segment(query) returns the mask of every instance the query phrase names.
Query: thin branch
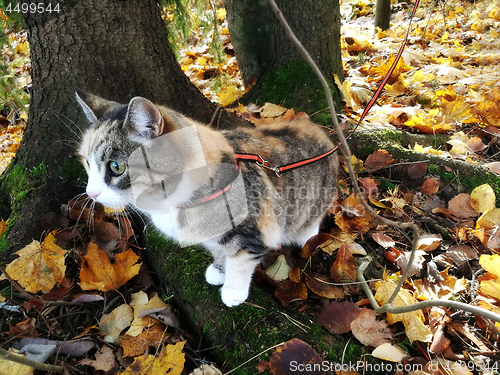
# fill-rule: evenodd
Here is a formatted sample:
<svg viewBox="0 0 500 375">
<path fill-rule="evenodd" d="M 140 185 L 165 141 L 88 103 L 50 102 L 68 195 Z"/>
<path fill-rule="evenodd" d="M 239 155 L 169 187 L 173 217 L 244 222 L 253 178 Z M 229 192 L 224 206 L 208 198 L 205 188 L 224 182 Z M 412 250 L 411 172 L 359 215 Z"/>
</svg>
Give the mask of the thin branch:
<svg viewBox="0 0 500 375">
<path fill-rule="evenodd" d="M 63 367 L 55 365 L 46 364 L 29 359 L 25 356 L 10 352 L 0 347 L 0 358 L 21 364 L 35 369 L 48 372 L 59 373 L 63 373 L 64 371 Z"/>
<path fill-rule="evenodd" d="M 412 222 L 400 223 L 384 218 L 377 214 L 370 205 L 366 202 L 357 182 L 356 177 L 351 162 L 351 152 L 338 122 L 333 100 L 328 84 L 322 73 L 312 58 L 296 37 L 276 4 L 274 0 L 267 0 L 279 21 L 282 25 L 288 38 L 290 39 L 306 62 L 310 65 L 320 81 L 324 89 L 336 132 L 341 144 L 341 148 L 354 190 L 364 208 L 368 211 L 373 218 L 383 224 L 403 229 L 409 229 L 413 230 L 412 250 L 407 264 L 413 264 L 419 238 L 419 230 L 416 224 Z M 393 293 L 384 306 L 380 307 L 376 301 L 368 285 L 364 283 L 363 288 L 373 307 L 378 313 L 389 312 L 394 314 L 403 312 L 415 311 L 426 306 L 422 302 L 402 308 L 392 306 L 393 301 L 397 296 L 408 276 L 410 269 L 409 266 L 404 269 L 397 285 Z M 487 316 L 491 319 L 500 322 L 500 315 L 491 312 L 484 309 L 479 309 L 475 307 L 471 310 L 472 306 L 462 303 L 455 302 L 452 307 L 469 311 L 482 316 Z M 455 301 L 439 300 L 427 301 L 430 305 L 443 306 L 450 306 L 450 303 Z M 363 273 L 360 266 L 358 269 L 358 276 L 360 281 L 364 281 Z"/>
</svg>

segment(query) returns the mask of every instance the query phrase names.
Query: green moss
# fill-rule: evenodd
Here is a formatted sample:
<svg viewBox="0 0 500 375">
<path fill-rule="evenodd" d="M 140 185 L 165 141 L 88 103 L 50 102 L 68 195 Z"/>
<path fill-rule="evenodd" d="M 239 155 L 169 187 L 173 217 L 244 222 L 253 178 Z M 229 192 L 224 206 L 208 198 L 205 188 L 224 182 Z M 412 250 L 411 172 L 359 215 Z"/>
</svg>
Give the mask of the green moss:
<svg viewBox="0 0 500 375">
<path fill-rule="evenodd" d="M 440 166 L 435 164 L 429 164 L 428 167 L 428 173 L 434 174 L 438 174 L 440 169 Z"/>
<path fill-rule="evenodd" d="M 325 93 L 323 88 L 318 78 L 310 66 L 302 60 L 289 60 L 281 65 L 278 70 L 271 71 L 262 86 L 257 104 L 262 104 L 265 102 L 269 102 L 281 105 L 287 108 L 294 108 L 296 113 L 301 111 L 311 114 L 315 114 L 312 119 L 315 122 L 322 125 L 331 125 L 331 120 Z M 336 89 L 331 85 L 329 86 L 335 101 L 338 102 L 338 95 Z"/>
<path fill-rule="evenodd" d="M 86 173 L 85 169 L 81 163 L 77 158 L 68 158 L 63 161 L 60 165 L 60 176 L 64 179 L 68 181 L 74 181 L 76 184 L 80 180 L 85 181 L 86 177 Z"/>
</svg>

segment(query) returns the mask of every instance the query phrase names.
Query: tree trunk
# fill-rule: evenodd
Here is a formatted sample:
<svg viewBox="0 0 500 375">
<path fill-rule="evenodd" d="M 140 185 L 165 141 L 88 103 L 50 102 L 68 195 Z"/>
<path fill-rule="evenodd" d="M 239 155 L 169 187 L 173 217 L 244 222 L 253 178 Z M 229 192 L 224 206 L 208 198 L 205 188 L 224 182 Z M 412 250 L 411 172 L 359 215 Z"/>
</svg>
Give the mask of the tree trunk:
<svg viewBox="0 0 500 375">
<path fill-rule="evenodd" d="M 254 87 L 239 101 L 263 103 L 267 101 L 305 111 L 309 114 L 326 109 L 325 95 L 317 78 L 285 34 L 284 29 L 275 17 L 266 0 L 253 1 L 249 0 L 242 1 L 226 0 L 225 3 L 232 42 L 245 84 L 258 80 Z M 277 4 L 295 34 L 318 65 L 327 79 L 331 83 L 336 103 L 340 103 L 340 98 L 334 82 L 333 73 L 343 80 L 340 39 L 340 12 L 338 0 L 280 1 Z"/>
<path fill-rule="evenodd" d="M 376 0 L 375 21 L 375 27 L 379 28 L 383 31 L 388 30 L 390 26 L 390 22 L 391 0 Z"/>
<path fill-rule="evenodd" d="M 59 12 L 25 13 L 32 66 L 32 88 L 27 128 L 18 153 L 0 181 L 0 191 L 11 198 L 11 228 L 1 244 L 2 250 L 16 250 L 35 239 L 39 239 L 42 232 L 41 219 L 44 213 L 59 210 L 60 205 L 83 190 L 86 180 L 85 175 L 74 155 L 81 129 L 87 122 L 76 103 L 74 91 L 76 87 L 115 101 L 126 103 L 134 96 L 143 96 L 159 104 L 167 105 L 196 119 L 206 123 L 210 121 L 215 108 L 189 81 L 180 68 L 169 46 L 166 29 L 155 0 L 132 0 L 128 1 L 108 0 L 92 1 L 64 0 L 59 2 Z M 229 117 L 225 114 L 221 121 L 229 124 Z"/>
</svg>

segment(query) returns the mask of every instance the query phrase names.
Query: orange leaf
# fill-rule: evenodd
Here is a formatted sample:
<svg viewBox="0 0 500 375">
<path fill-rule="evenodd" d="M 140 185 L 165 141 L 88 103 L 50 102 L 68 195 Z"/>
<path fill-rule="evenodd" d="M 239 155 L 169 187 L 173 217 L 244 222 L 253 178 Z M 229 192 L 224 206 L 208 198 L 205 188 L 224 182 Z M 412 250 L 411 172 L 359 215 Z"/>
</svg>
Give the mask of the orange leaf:
<svg viewBox="0 0 500 375">
<path fill-rule="evenodd" d="M 305 280 L 307 285 L 312 292 L 321 297 L 332 299 L 339 298 L 344 298 L 343 290 L 339 287 L 334 285 L 326 280 L 317 276 L 314 277 L 307 274 L 305 274 Z"/>
<path fill-rule="evenodd" d="M 335 282 L 341 282 L 345 280 L 356 280 L 356 270 L 352 253 L 348 249 L 348 245 L 342 245 L 338 251 L 336 258 L 330 270 L 332 278 Z"/>
<path fill-rule="evenodd" d="M 343 232 L 350 233 L 360 232 L 364 233 L 368 232 L 371 219 L 371 215 L 367 212 L 361 204 L 358 197 L 354 194 L 352 194 L 341 203 L 342 210 L 336 213 L 335 218 L 335 222 Z"/>
<path fill-rule="evenodd" d="M 438 192 L 441 183 L 432 177 L 430 177 L 425 180 L 420 189 L 421 192 L 427 195 L 432 195 Z"/>
<path fill-rule="evenodd" d="M 269 368 L 271 373 L 276 375 L 279 374 L 308 373 L 314 374 L 321 373 L 312 370 L 323 363 L 322 359 L 316 351 L 308 344 L 298 339 L 295 338 L 279 346 L 273 354 L 269 362 Z"/>
<path fill-rule="evenodd" d="M 87 254 L 83 257 L 86 262 L 82 262 L 79 285 L 84 290 L 92 290 L 96 289 L 102 291 L 108 291 L 117 289 L 133 277 L 138 274 L 141 264 L 136 264 L 139 258 L 131 249 L 115 256 L 115 261 L 112 265 L 106 252 L 99 249 L 95 243 L 89 243 Z"/>
</svg>

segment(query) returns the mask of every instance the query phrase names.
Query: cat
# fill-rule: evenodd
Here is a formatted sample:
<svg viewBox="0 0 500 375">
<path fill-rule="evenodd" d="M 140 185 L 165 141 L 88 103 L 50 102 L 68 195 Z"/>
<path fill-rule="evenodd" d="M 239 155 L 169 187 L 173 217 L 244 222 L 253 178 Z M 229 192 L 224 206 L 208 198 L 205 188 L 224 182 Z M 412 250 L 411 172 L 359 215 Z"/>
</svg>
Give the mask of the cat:
<svg viewBox="0 0 500 375">
<path fill-rule="evenodd" d="M 90 124 L 83 136 L 78 152 L 89 177 L 86 192 L 88 197 L 109 207 L 131 207 L 145 213 L 160 232 L 184 245 L 200 243 L 213 255 L 213 262 L 205 272 L 208 284 L 221 285 L 221 300 L 229 307 L 238 305 L 247 299 L 253 272 L 267 250 L 286 244 L 304 245 L 309 238 L 318 233 L 320 224 L 336 197 L 338 159 L 335 153 L 302 167 L 278 173 L 268 167 L 288 164 L 321 155 L 333 149 L 334 145 L 324 130 L 306 118 L 301 118 L 258 127 L 241 127 L 231 130 L 215 130 L 168 108 L 156 105 L 143 97 L 135 97 L 127 104 L 121 104 L 78 90 L 75 96 Z M 259 154 L 261 164 L 248 160 L 237 160 L 236 154 Z M 265 158 L 267 168 L 261 165 Z"/>
</svg>

